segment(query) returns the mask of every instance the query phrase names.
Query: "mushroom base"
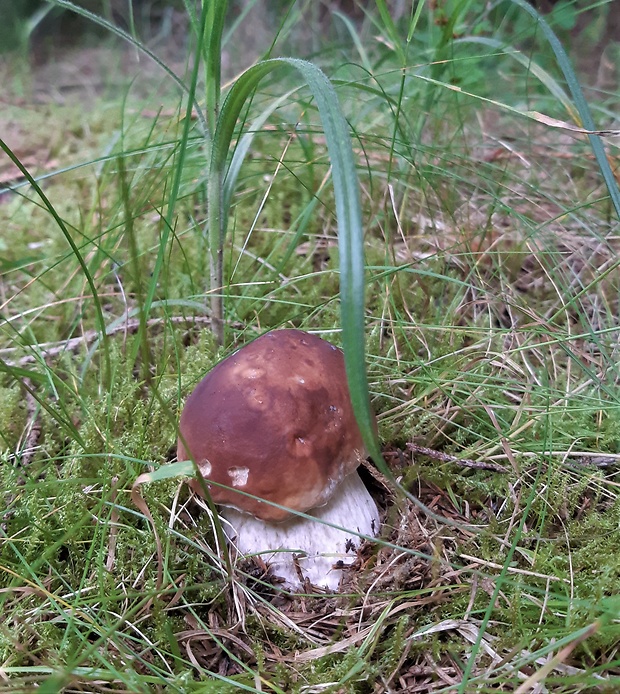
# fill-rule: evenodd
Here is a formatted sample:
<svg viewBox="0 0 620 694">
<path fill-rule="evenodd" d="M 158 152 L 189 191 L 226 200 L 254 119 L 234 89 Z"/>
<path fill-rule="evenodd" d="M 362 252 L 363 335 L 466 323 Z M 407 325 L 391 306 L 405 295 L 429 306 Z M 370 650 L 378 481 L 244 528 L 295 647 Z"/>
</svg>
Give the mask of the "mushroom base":
<svg viewBox="0 0 620 694">
<path fill-rule="evenodd" d="M 259 555 L 271 568 L 272 574 L 282 578 L 285 587 L 295 590 L 303 589 L 305 582 L 334 591 L 338 590 L 344 567 L 354 561 L 362 539 L 346 529 L 368 536 L 376 536 L 379 529 L 379 512 L 374 501 L 357 473 L 353 472 L 344 479 L 326 505 L 308 511 L 313 518 L 296 517 L 280 523 L 268 523 L 232 508 L 221 508 L 220 515 L 227 521 L 222 525 L 230 541 L 241 555 Z M 344 529 L 338 529 L 324 523 L 329 523 Z"/>
</svg>

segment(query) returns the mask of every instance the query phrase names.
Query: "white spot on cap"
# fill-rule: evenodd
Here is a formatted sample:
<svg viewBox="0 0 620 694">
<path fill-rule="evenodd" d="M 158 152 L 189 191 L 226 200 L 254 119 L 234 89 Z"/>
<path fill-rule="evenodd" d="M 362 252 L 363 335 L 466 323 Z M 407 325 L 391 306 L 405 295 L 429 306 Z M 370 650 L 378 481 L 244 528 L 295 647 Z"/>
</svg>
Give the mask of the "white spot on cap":
<svg viewBox="0 0 620 694">
<path fill-rule="evenodd" d="M 249 468 L 243 467 L 230 467 L 228 470 L 228 474 L 230 477 L 232 482 L 232 486 L 237 487 L 243 487 L 247 485 L 249 474 Z"/>
<path fill-rule="evenodd" d="M 201 473 L 204 477 L 208 477 L 211 473 L 212 471 L 212 467 L 211 463 L 207 460 L 206 459 L 202 461 L 201 461 L 199 465 L 199 468 Z"/>
<path fill-rule="evenodd" d="M 303 377 L 299 376 L 298 375 L 297 380 L 300 384 L 305 384 L 305 379 Z"/>
</svg>

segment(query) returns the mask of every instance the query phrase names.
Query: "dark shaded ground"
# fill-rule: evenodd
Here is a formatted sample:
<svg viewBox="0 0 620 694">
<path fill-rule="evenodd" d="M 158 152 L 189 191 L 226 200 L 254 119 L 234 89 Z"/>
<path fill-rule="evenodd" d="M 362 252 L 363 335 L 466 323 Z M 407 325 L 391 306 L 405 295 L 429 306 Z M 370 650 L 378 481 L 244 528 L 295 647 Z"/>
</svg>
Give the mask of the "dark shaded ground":
<svg viewBox="0 0 620 694">
<path fill-rule="evenodd" d="M 0 54 L 0 64 L 10 62 L 12 72 L 31 72 L 30 97 L 35 102 L 70 98 L 72 93 L 99 93 L 107 87 L 113 88 L 121 81 L 164 74 L 148 57 L 140 56 L 136 49 L 119 39 L 112 38 L 108 30 L 68 11 L 56 9 L 37 18 L 37 2 L 21 2 L 23 20 L 11 34 L 20 36 L 12 53 Z M 620 44 L 620 15 L 617 0 L 593 9 L 580 9 L 590 3 L 576 1 L 569 19 L 557 20 L 557 0 L 536 0 L 536 7 L 546 15 L 575 62 L 585 87 L 610 89 L 618 80 Z M 179 76 L 184 74 L 190 46 L 188 18 L 180 3 L 133 2 L 133 16 L 129 15 L 126 2 L 91 0 L 81 3 L 88 10 L 99 13 L 124 31 L 136 33 L 155 54 Z M 231 21 L 241 20 L 235 30 L 232 41 L 224 48 L 223 67 L 226 77 L 232 77 L 239 69 L 251 64 L 267 50 L 282 17 L 275 11 L 280 3 L 258 0 L 245 15 L 246 1 L 230 2 L 229 14 Z M 362 4 L 346 0 L 332 0 L 308 11 L 303 34 L 297 32 L 291 37 L 295 48 L 288 53 L 302 57 L 317 49 L 317 41 L 329 40 L 336 22 L 333 11 L 343 12 L 355 22 L 363 21 Z M 406 2 L 389 3 L 393 18 L 406 22 Z M 8 21 L 10 12 L 2 10 L 4 0 L 0 0 L 0 14 Z M 0 31 L 0 52 L 7 46 Z M 442 17 L 439 7 L 436 22 Z"/>
</svg>

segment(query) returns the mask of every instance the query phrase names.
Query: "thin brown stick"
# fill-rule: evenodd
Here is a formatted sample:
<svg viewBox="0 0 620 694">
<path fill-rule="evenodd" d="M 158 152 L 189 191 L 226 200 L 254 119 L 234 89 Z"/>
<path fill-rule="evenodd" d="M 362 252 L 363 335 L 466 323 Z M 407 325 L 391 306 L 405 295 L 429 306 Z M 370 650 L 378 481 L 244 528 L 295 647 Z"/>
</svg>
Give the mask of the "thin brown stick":
<svg viewBox="0 0 620 694">
<path fill-rule="evenodd" d="M 504 473 L 508 472 L 507 468 L 498 464 L 476 461 L 469 459 L 459 458 L 434 449 L 429 448 L 412 443 L 406 443 L 407 449 L 413 453 L 424 455 L 433 459 L 456 464 L 465 467 L 477 469 L 491 470 L 495 472 Z"/>
<path fill-rule="evenodd" d="M 38 444 L 41 432 L 41 425 L 40 414 L 37 401 L 32 394 L 34 387 L 30 379 L 24 379 L 24 385 L 26 389 L 25 399 L 30 422 L 30 429 L 27 436 L 20 463 L 23 469 L 31 463 Z"/>
<path fill-rule="evenodd" d="M 6 365 L 13 366 L 33 362 L 40 358 L 46 359 L 68 351 L 74 351 L 82 345 L 88 345 L 100 338 L 100 332 L 95 330 L 89 330 L 77 337 L 58 342 L 41 343 L 36 346 L 38 355 L 27 355 L 14 362 L 6 360 Z M 203 323 L 207 324 L 211 323 L 211 318 L 206 316 L 187 317 L 183 316 L 173 316 L 173 317 L 149 319 L 145 324 L 150 327 L 168 322 L 177 323 Z M 140 326 L 140 319 L 132 318 L 123 323 L 110 328 L 106 332 L 108 336 L 121 332 L 135 332 Z M 0 357 L 17 352 L 19 347 L 0 349 Z"/>
<path fill-rule="evenodd" d="M 117 538 L 120 516 L 115 504 L 118 490 L 118 476 L 113 476 L 111 483 L 111 488 L 110 503 L 113 504 L 110 519 L 110 529 L 108 545 L 108 550 L 106 562 L 106 569 L 110 572 L 112 572 L 114 568 L 116 552 Z"/>
</svg>

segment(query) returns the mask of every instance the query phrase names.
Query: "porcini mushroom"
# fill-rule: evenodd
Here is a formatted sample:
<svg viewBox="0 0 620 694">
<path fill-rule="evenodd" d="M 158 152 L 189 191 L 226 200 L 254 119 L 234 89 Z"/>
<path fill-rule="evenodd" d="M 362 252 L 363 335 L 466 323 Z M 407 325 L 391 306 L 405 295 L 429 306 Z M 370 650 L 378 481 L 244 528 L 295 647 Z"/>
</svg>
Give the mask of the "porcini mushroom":
<svg viewBox="0 0 620 694">
<path fill-rule="evenodd" d="M 228 537 L 242 555 L 260 554 L 275 575 L 282 577 L 286 586 L 296 589 L 306 581 L 336 591 L 345 565 L 354 561 L 360 540 L 357 534 L 375 536 L 379 528 L 379 510 L 355 470 L 367 455 L 353 411 L 346 377 L 343 353 L 329 342 L 300 330 L 284 329 L 268 332 L 217 364 L 197 386 L 185 404 L 179 424 L 178 460 L 193 458 L 206 482 L 213 501 L 221 506 Z M 195 478 L 189 485 L 200 495 L 203 486 Z M 312 518 L 297 517 L 293 511 L 307 512 Z"/>
</svg>

